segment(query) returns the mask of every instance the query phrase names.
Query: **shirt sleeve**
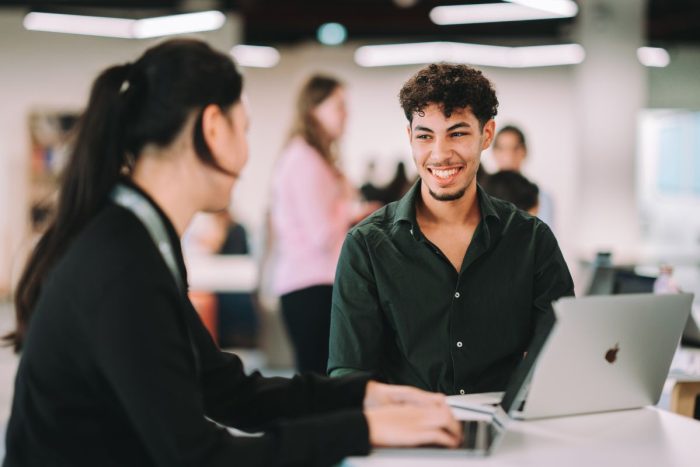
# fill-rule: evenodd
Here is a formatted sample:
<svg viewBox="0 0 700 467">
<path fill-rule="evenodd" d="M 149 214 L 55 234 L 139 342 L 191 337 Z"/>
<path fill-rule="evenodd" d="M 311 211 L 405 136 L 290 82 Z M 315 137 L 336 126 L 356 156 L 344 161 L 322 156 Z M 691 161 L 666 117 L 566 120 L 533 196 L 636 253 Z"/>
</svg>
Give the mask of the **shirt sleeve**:
<svg viewBox="0 0 700 467">
<path fill-rule="evenodd" d="M 554 320 L 552 303 L 561 297 L 574 295 L 574 284 L 566 263 L 560 250 L 556 239 L 550 228 L 543 222 L 539 221 L 536 228 L 536 234 L 538 238 L 535 254 L 535 272 L 533 298 L 534 325 L 533 334 L 538 336 L 549 331 Z"/>
<path fill-rule="evenodd" d="M 208 332 L 192 309 L 193 322 L 191 326 L 202 367 L 201 381 L 206 415 L 217 422 L 238 428 L 256 430 L 280 419 L 297 419 L 308 415 L 321 414 L 344 409 L 358 409 L 362 408 L 368 377 L 360 375 L 339 379 L 333 379 L 309 373 L 296 375 L 292 378 L 266 378 L 256 371 L 247 376 L 244 372 L 242 362 L 236 355 L 221 351 L 216 346 Z"/>
<path fill-rule="evenodd" d="M 211 394 L 203 390 L 196 376 L 193 349 L 187 335 L 187 316 L 182 313 L 182 298 L 173 292 L 172 284 L 159 283 L 131 270 L 129 277 L 113 282 L 99 303 L 91 336 L 97 364 L 146 450 L 156 466 L 189 466 L 196 465 L 219 466 L 309 465 L 320 466 L 330 465 L 349 455 L 367 453 L 369 449 L 366 421 L 358 408 L 340 410 L 289 420 L 280 419 L 259 437 L 235 437 L 203 415 L 212 409 Z M 295 387 L 276 391 L 283 397 L 277 406 L 312 397 L 308 392 L 323 387 L 290 382 L 276 381 L 267 384 Z M 264 407 L 266 397 L 251 398 L 243 385 L 226 396 L 232 400 L 231 409 L 250 403 L 249 412 L 271 410 Z M 242 368 L 235 358 L 229 366 L 217 370 L 233 372 L 232 378 L 248 383 L 253 388 L 264 386 L 259 375 L 249 380 L 242 375 Z M 205 360 L 201 366 L 202 378 L 206 379 L 213 368 L 199 349 L 199 358 Z M 320 412 L 328 407 L 312 406 Z M 196 329 L 192 340 L 198 341 Z M 354 401 L 345 401 L 352 406 Z"/>
<path fill-rule="evenodd" d="M 379 357 L 382 351 L 383 319 L 378 297 L 376 285 L 368 254 L 361 239 L 356 238 L 356 232 L 347 235 L 342 248 L 333 290 L 328 371 L 331 376 L 339 376 L 356 372 L 379 375 Z"/>
</svg>

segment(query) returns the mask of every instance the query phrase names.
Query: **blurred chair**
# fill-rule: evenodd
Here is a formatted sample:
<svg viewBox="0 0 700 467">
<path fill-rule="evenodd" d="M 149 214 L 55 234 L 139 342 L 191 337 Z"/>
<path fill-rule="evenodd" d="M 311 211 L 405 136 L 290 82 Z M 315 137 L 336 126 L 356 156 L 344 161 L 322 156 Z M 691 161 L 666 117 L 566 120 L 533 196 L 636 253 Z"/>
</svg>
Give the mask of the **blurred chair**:
<svg viewBox="0 0 700 467">
<path fill-rule="evenodd" d="M 218 331 L 217 308 L 217 300 L 215 295 L 211 293 L 205 292 L 190 291 L 189 296 L 190 300 L 205 326 L 214 340 L 218 345 Z"/>
</svg>

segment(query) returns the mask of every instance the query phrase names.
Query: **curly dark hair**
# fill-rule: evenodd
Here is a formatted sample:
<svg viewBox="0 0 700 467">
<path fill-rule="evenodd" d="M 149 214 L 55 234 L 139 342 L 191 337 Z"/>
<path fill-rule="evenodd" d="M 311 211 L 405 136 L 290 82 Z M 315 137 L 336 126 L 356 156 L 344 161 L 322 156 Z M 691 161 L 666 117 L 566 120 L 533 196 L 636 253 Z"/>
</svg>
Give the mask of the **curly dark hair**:
<svg viewBox="0 0 700 467">
<path fill-rule="evenodd" d="M 414 113 L 420 112 L 431 103 L 438 104 L 441 108 L 444 115 L 448 118 L 455 109 L 469 108 L 478 120 L 482 129 L 486 122 L 495 117 L 497 113 L 498 101 L 492 83 L 483 75 L 481 71 L 466 65 L 458 64 L 439 63 L 429 65 L 421 69 L 405 83 L 399 94 L 400 103 L 407 118 L 411 123 Z"/>
</svg>

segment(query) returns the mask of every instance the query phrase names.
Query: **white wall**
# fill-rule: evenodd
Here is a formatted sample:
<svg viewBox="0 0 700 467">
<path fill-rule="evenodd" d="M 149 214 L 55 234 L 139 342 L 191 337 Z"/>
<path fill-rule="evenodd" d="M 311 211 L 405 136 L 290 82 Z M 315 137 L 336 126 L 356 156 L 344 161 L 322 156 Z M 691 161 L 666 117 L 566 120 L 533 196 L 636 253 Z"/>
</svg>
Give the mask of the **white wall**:
<svg viewBox="0 0 700 467">
<path fill-rule="evenodd" d="M 28 219 L 26 195 L 29 170 L 29 154 L 28 113 L 35 109 L 78 110 L 84 108 L 92 81 L 101 70 L 113 64 L 133 60 L 156 40 L 130 40 L 25 31 L 22 25 L 24 10 L 2 9 L 0 13 L 0 291 L 9 284 L 11 267 L 19 251 L 23 250 Z M 240 37 L 240 27 L 236 17 L 230 17 L 225 27 L 217 31 L 198 35 L 216 47 L 227 51 Z"/>
<path fill-rule="evenodd" d="M 647 71 L 636 58 L 636 49 L 643 45 L 645 2 L 638 0 L 620 0 L 614 1 L 594 0 L 582 4 L 576 24 L 576 37 L 586 50 L 586 60 L 576 68 L 576 90 L 575 109 L 578 138 L 573 142 L 581 150 L 575 181 L 579 198 L 575 208 L 578 218 L 576 243 L 579 255 L 590 258 L 599 250 L 613 251 L 613 261 L 635 262 L 639 243 L 639 230 L 635 192 L 635 170 L 637 119 L 640 110 L 646 106 L 648 96 Z"/>
</svg>

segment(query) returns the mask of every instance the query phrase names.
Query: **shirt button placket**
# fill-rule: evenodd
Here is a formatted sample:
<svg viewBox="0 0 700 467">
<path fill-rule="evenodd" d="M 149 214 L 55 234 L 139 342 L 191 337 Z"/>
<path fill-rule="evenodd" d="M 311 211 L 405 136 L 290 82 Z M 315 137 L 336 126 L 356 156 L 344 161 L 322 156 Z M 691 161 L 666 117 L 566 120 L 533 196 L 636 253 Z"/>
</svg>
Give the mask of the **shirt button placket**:
<svg viewBox="0 0 700 467">
<path fill-rule="evenodd" d="M 464 346 L 463 345 L 462 341 L 457 341 L 456 343 L 456 347 L 460 349 Z M 455 291 L 454 296 L 455 299 L 459 299 L 460 297 L 461 296 L 459 291 Z M 464 389 L 459 389 L 459 393 L 460 395 L 464 395 L 466 393 Z"/>
</svg>

